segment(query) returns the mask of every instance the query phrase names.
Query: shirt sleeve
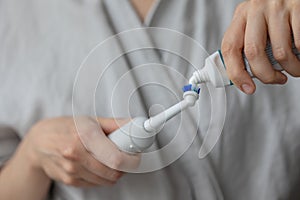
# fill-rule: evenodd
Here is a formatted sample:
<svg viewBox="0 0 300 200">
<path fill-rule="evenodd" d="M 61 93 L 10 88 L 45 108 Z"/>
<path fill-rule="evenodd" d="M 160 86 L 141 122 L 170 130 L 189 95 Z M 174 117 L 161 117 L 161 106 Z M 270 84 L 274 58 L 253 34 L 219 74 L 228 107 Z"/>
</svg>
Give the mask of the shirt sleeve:
<svg viewBox="0 0 300 200">
<path fill-rule="evenodd" d="M 11 128 L 7 126 L 4 126 L 0 125 L 0 169 L 4 164 L 13 154 L 21 140 L 20 139 L 16 132 Z"/>
</svg>

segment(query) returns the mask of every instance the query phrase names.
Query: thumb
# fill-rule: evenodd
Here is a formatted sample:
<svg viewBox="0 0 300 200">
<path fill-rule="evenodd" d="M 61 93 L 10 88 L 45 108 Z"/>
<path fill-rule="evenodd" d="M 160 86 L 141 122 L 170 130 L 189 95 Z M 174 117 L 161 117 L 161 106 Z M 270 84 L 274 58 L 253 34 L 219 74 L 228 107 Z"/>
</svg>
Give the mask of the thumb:
<svg viewBox="0 0 300 200">
<path fill-rule="evenodd" d="M 107 135 L 114 131 L 118 129 L 129 122 L 132 119 L 126 118 L 106 118 L 98 117 L 97 120 L 101 127 L 104 133 Z"/>
</svg>

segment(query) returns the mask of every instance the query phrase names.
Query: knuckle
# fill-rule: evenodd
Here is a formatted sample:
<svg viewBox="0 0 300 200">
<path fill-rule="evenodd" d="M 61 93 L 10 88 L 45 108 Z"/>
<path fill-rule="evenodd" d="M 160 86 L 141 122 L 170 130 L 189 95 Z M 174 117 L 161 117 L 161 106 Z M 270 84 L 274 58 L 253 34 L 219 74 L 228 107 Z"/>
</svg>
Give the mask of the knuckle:
<svg viewBox="0 0 300 200">
<path fill-rule="evenodd" d="M 271 10 L 275 10 L 276 11 L 282 8 L 284 4 L 284 1 L 282 0 L 272 0 L 270 1 L 269 2 L 269 8 L 270 6 Z"/>
<path fill-rule="evenodd" d="M 232 54 L 236 51 L 236 47 L 234 43 L 232 42 L 227 41 L 223 40 L 221 50 L 224 57 L 230 56 Z"/>
<path fill-rule="evenodd" d="M 235 13 L 234 13 L 237 17 L 241 15 L 246 11 L 244 10 L 247 3 L 245 0 L 244 2 L 240 3 L 236 6 Z"/>
<path fill-rule="evenodd" d="M 287 61 L 288 58 L 287 51 L 285 51 L 285 49 L 281 47 L 273 47 L 273 55 L 275 59 L 279 62 L 283 62 Z"/>
<path fill-rule="evenodd" d="M 76 146 L 72 144 L 70 145 L 65 149 L 64 149 L 62 154 L 63 156 L 64 157 L 71 160 L 77 160 L 78 158 L 77 149 L 76 151 Z"/>
<path fill-rule="evenodd" d="M 237 85 L 239 85 L 241 81 L 240 78 L 240 74 L 239 70 L 235 69 L 236 68 L 232 68 L 227 72 L 228 74 L 228 76 L 232 82 L 233 82 Z"/>
<path fill-rule="evenodd" d="M 68 162 L 66 163 L 65 163 L 63 167 L 65 171 L 69 174 L 76 174 L 77 172 L 77 166 L 76 168 L 75 164 Z"/>
<path fill-rule="evenodd" d="M 69 176 L 65 176 L 65 178 L 64 176 L 62 180 L 64 184 L 72 186 L 77 186 L 77 180 L 76 179 Z"/>
<path fill-rule="evenodd" d="M 78 144 L 80 144 L 79 137 L 75 136 L 76 137 L 72 139 L 66 146 L 63 150 L 62 153 L 63 157 L 67 158 L 68 159 L 76 161 L 79 160 L 80 156 L 79 158 L 79 153 L 80 153 L 78 149 Z"/>
<path fill-rule="evenodd" d="M 296 9 L 300 7 L 300 3 L 299 0 L 290 0 L 289 2 L 290 8 L 292 8 Z"/>
<path fill-rule="evenodd" d="M 260 4 L 261 2 L 261 0 L 251 0 L 252 3 L 256 4 Z"/>
<path fill-rule="evenodd" d="M 259 45 L 255 43 L 251 42 L 252 43 L 247 43 L 245 46 L 244 52 L 248 60 L 253 60 L 258 56 L 262 55 L 264 52 L 264 46 L 263 48 Z"/>
<path fill-rule="evenodd" d="M 263 77 L 261 80 L 261 82 L 265 84 L 269 84 L 276 83 L 276 80 L 275 73 L 273 74 L 261 76 Z"/>
<path fill-rule="evenodd" d="M 48 122 L 49 124 L 50 119 L 44 119 L 42 120 L 41 120 L 37 122 L 30 128 L 29 133 L 31 135 L 35 133 L 40 134 L 41 131 L 39 131 L 45 129 L 44 127 L 48 126 L 47 125 Z"/>
</svg>

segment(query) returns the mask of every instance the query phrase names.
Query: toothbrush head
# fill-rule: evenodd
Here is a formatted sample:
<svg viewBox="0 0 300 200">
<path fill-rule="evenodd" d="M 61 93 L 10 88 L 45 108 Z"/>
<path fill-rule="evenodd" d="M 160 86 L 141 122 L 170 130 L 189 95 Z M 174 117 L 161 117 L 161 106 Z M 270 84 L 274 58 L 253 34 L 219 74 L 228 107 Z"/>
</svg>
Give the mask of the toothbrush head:
<svg viewBox="0 0 300 200">
<path fill-rule="evenodd" d="M 187 85 L 186 84 L 183 88 L 183 93 L 184 91 L 183 97 L 185 101 L 185 102 L 189 103 L 186 105 L 193 106 L 194 106 L 195 103 L 199 97 L 200 89 L 200 88 L 191 84 Z"/>
<path fill-rule="evenodd" d="M 182 89 L 183 89 L 183 92 L 192 91 L 197 93 L 198 95 L 200 92 L 200 87 L 192 85 L 193 84 L 187 84 L 189 85 L 185 85 Z"/>
</svg>

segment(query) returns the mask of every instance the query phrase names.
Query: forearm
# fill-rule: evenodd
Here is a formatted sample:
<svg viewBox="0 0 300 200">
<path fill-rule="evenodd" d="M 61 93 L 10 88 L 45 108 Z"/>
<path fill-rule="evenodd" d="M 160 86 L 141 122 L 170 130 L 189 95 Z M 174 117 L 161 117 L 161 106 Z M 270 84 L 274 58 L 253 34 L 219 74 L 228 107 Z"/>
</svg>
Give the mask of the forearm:
<svg viewBox="0 0 300 200">
<path fill-rule="evenodd" d="M 32 161 L 27 154 L 26 150 L 22 142 L 14 155 L 8 163 L 1 169 L 0 174 L 0 199 L 13 199 L 17 200 L 22 199 L 28 199 L 32 200 L 45 199 L 50 186 L 51 180 L 47 176 L 42 170 L 37 168 L 33 165 Z"/>
</svg>

